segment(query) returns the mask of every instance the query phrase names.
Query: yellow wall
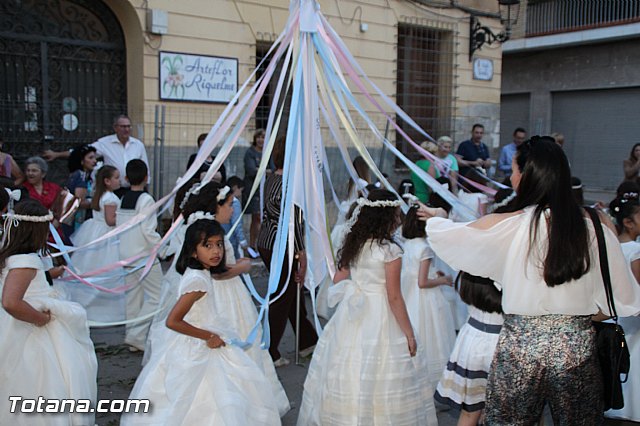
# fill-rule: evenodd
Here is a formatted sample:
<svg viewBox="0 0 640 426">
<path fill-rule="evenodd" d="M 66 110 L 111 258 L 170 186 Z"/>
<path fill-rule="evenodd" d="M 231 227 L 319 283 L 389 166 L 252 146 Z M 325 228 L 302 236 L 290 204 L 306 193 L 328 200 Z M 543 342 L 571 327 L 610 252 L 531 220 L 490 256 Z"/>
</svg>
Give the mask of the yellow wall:
<svg viewBox="0 0 640 426">
<path fill-rule="evenodd" d="M 288 0 L 197 0 L 181 1 L 159 0 L 130 0 L 126 2 L 115 0 L 105 0 L 121 21 L 126 36 L 129 108 L 135 121 L 144 123 L 145 138 L 150 139 L 154 117 L 153 107 L 159 103 L 158 85 L 158 52 L 162 50 L 239 58 L 239 84 L 249 76 L 255 65 L 255 40 L 273 40 L 282 30 L 288 16 Z M 453 29 L 456 54 L 454 70 L 455 138 L 457 142 L 467 137 L 472 123 L 478 121 L 489 124 L 487 131 L 490 145 L 492 136 L 499 127 L 499 114 L 501 67 L 501 49 L 485 46 L 475 56 L 492 59 L 494 64 L 494 76 L 491 82 L 472 80 L 472 63 L 468 61 L 469 14 L 461 10 L 446 8 L 430 8 L 399 0 L 319 0 L 321 9 L 366 72 L 385 93 L 395 98 L 396 88 L 397 24 L 405 22 Z M 188 120 L 196 115 L 213 122 L 225 106 L 215 104 L 164 102 L 171 113 L 167 120 Z M 145 31 L 146 12 L 143 7 L 168 11 L 168 34 L 159 37 Z M 466 0 L 459 3 L 466 7 L 477 8 L 492 13 L 497 13 L 497 2 L 493 0 Z M 167 137 L 167 144 L 178 143 L 177 139 L 193 141 L 203 127 L 199 125 Z M 497 33 L 500 29 L 499 20 L 481 16 L 481 24 L 491 26 Z M 360 23 L 369 24 L 366 32 L 360 32 Z M 381 124 L 384 120 L 378 115 L 375 121 Z M 373 113 L 373 107 L 367 103 L 367 109 Z"/>
</svg>

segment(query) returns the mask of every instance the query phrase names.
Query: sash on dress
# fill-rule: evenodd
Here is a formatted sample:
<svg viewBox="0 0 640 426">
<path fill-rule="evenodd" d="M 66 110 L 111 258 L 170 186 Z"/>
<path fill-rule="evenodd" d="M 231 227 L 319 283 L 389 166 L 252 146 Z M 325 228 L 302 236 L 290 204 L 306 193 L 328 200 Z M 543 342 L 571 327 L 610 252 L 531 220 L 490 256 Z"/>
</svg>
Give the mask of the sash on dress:
<svg viewBox="0 0 640 426">
<path fill-rule="evenodd" d="M 328 305 L 332 308 L 342 301 L 346 301 L 348 305 L 348 312 L 349 318 L 353 321 L 359 320 L 365 311 L 366 305 L 366 297 L 359 284 L 353 280 L 345 279 L 329 287 L 328 292 Z"/>
</svg>

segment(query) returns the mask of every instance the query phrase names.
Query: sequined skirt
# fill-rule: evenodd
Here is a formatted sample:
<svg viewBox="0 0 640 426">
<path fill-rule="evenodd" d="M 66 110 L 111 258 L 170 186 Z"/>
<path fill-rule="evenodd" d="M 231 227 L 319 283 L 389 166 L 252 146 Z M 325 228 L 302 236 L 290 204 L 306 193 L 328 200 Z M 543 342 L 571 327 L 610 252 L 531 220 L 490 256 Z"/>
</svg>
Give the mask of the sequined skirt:
<svg viewBox="0 0 640 426">
<path fill-rule="evenodd" d="M 555 425 L 599 425 L 603 423 L 602 399 L 602 379 L 595 350 L 594 333 L 590 316 L 547 315 L 541 316 L 504 315 L 504 323 L 492 364 L 487 386 L 486 425 L 531 425 L 537 423 L 545 404 L 549 404 Z"/>
</svg>

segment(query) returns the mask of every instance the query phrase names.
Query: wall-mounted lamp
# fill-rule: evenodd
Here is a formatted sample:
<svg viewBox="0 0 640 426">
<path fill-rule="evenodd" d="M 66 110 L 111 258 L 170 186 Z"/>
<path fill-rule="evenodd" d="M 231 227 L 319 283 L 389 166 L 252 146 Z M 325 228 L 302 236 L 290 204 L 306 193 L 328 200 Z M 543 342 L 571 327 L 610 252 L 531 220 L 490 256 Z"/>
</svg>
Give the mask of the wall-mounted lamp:
<svg viewBox="0 0 640 426">
<path fill-rule="evenodd" d="M 493 33 L 489 27 L 481 25 L 476 16 L 472 15 L 470 17 L 469 59 L 471 62 L 474 52 L 482 47 L 485 43 L 490 45 L 496 42 L 502 43 L 506 41 L 510 38 L 512 25 L 517 22 L 520 5 L 520 0 L 498 0 L 500 11 L 501 22 L 505 25 L 505 30 L 497 34 Z"/>
</svg>

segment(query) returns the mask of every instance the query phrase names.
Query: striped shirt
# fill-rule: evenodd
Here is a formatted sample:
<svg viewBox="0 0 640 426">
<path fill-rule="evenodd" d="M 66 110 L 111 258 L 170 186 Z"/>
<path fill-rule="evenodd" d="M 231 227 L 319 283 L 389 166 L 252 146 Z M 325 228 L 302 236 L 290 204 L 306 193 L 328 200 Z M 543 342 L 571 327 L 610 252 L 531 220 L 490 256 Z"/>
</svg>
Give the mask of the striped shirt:
<svg viewBox="0 0 640 426">
<path fill-rule="evenodd" d="M 283 187 L 282 175 L 274 173 L 267 177 L 264 187 L 264 203 L 263 216 L 260 230 L 257 241 L 257 246 L 264 249 L 273 250 L 274 245 L 278 228 L 278 222 L 281 212 L 280 212 Z M 295 233 L 294 244 L 296 253 L 300 251 L 304 250 L 304 222 L 302 219 L 302 210 L 296 206 L 295 211 L 294 225 Z"/>
</svg>

